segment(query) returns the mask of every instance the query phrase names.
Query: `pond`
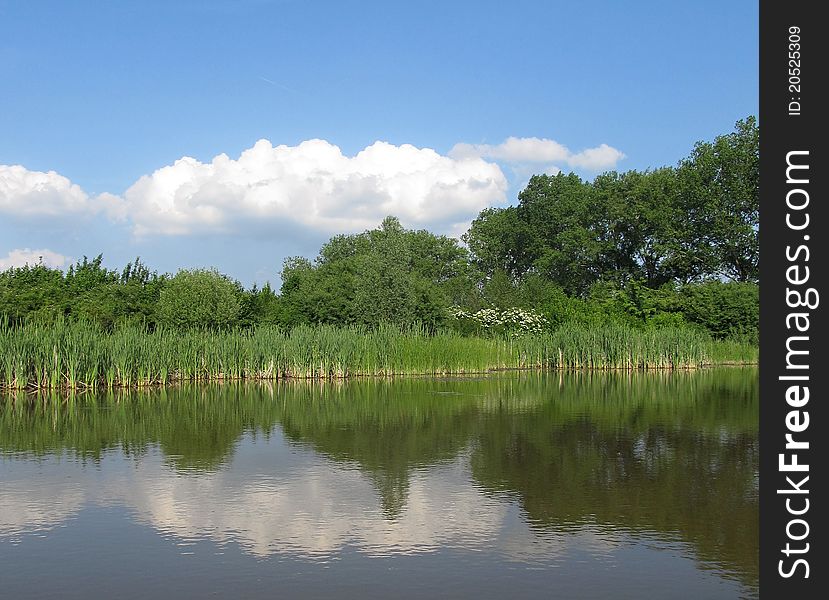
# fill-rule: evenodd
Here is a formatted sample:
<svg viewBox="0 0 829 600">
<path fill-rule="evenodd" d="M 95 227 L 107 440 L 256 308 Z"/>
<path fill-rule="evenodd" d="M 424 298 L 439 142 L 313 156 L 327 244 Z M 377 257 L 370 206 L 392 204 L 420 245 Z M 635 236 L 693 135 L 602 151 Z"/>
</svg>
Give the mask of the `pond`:
<svg viewBox="0 0 829 600">
<path fill-rule="evenodd" d="M 0 583 L 6 598 L 369 597 L 752 598 L 758 595 L 758 373 L 756 368 L 725 368 L 673 373 L 574 372 L 501 374 L 475 378 L 418 378 L 332 382 L 231 383 L 69 396 L 7 396 L 0 403 Z"/>
</svg>

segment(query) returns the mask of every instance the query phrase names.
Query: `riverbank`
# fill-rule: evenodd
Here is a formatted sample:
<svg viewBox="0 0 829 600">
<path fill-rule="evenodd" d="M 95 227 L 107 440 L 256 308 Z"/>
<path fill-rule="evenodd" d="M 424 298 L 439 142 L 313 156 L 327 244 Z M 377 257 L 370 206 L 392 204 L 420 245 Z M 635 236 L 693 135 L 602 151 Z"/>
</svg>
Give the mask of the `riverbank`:
<svg viewBox="0 0 829 600">
<path fill-rule="evenodd" d="M 687 369 L 726 363 L 752 364 L 757 362 L 757 347 L 736 341 L 716 341 L 703 332 L 685 328 L 637 329 L 620 325 L 589 327 L 565 325 L 551 332 L 513 337 L 465 336 L 451 330 L 430 334 L 418 329 L 303 326 L 288 331 L 268 326 L 232 331 L 146 329 L 128 325 L 108 334 L 92 324 L 68 322 L 55 324 L 0 328 L 0 388 L 11 389 L 107 388 L 163 385 L 174 382 L 234 379 L 263 380 L 290 378 L 325 379 L 364 376 L 466 374 L 511 369 L 624 369 L 628 370 Z"/>
</svg>

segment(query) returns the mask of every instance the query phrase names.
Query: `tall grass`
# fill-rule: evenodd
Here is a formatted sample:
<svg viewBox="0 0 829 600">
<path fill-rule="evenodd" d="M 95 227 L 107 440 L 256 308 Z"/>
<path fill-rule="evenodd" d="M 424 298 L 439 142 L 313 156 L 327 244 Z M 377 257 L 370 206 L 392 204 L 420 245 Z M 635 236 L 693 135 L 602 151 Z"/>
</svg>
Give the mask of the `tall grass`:
<svg viewBox="0 0 829 600">
<path fill-rule="evenodd" d="M 423 375 L 461 374 L 504 369 L 543 368 L 623 369 L 634 370 L 693 368 L 717 362 L 751 362 L 756 353 L 748 344 L 715 342 L 706 334 L 687 329 L 640 330 L 618 325 L 587 327 L 565 325 L 553 332 L 515 337 L 468 337 L 449 330 L 431 334 L 417 328 L 403 329 L 386 325 L 372 330 L 360 327 L 300 326 L 288 331 L 264 325 L 254 329 L 228 331 L 159 329 L 149 332 L 138 326 L 124 326 L 109 334 L 86 322 L 60 322 L 49 325 L 34 324 L 16 328 L 0 324 L 0 387 L 8 389 L 61 389 L 136 387 L 176 382 L 230 379 L 341 378 L 356 376 Z"/>
</svg>

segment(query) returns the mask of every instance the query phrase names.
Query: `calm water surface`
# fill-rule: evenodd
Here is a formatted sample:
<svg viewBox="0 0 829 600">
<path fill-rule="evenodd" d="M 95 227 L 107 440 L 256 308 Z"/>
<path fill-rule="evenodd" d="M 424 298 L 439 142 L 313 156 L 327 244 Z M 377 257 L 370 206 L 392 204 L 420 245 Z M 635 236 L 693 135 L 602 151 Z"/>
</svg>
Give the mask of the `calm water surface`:
<svg viewBox="0 0 829 600">
<path fill-rule="evenodd" d="M 483 378 L 197 386 L 155 391 L 35 399 L 21 395 L 0 400 L 0 593 L 7 598 L 377 597 L 712 598 L 756 598 L 758 577 L 758 386 L 756 369 L 722 369 L 688 373 L 639 375 L 591 373 L 503 375 Z"/>
</svg>

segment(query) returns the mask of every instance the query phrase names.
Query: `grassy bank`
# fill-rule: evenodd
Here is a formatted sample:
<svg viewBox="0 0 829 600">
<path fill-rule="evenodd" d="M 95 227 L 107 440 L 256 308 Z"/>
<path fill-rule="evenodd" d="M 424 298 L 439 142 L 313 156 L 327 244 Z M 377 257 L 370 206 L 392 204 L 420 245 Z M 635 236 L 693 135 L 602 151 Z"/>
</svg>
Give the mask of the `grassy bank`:
<svg viewBox="0 0 829 600">
<path fill-rule="evenodd" d="M 369 330 L 356 327 L 300 326 L 286 332 L 275 327 L 261 326 L 251 330 L 219 331 L 179 331 L 158 329 L 150 333 L 139 327 L 124 327 L 107 334 L 91 324 L 70 322 L 53 325 L 32 325 L 14 328 L 0 326 L 0 387 L 11 389 L 43 389 L 101 387 L 111 388 L 164 384 L 173 382 L 227 379 L 334 378 L 355 376 L 426 375 L 483 372 L 500 369 L 543 368 L 643 369 L 694 368 L 717 362 L 756 362 L 757 350 L 747 344 L 718 342 L 694 330 L 674 328 L 642 330 L 616 325 L 589 328 L 564 326 L 551 333 L 527 335 L 516 338 L 470 337 L 449 331 L 431 335 L 422 331 L 385 327 Z"/>
</svg>

